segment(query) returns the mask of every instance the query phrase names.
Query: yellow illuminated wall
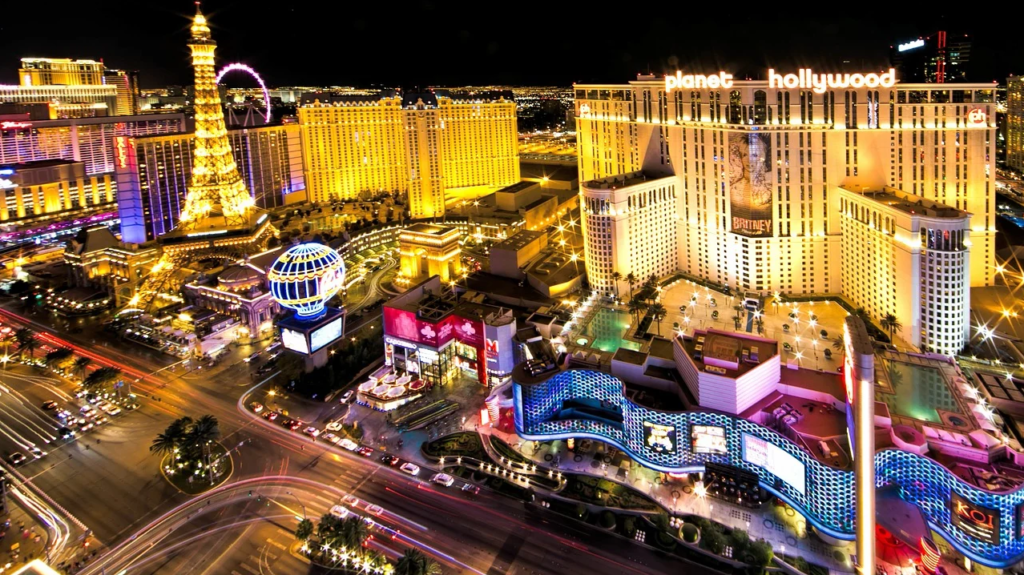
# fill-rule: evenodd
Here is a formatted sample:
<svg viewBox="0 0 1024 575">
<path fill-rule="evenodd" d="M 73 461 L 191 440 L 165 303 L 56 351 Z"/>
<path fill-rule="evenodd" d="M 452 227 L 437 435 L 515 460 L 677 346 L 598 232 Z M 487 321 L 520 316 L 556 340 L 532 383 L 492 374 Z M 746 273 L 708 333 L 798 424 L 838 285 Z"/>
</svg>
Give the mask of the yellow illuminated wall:
<svg viewBox="0 0 1024 575">
<path fill-rule="evenodd" d="M 92 85 L 102 85 L 103 81 L 104 64 L 93 60 L 75 60 L 64 58 L 22 58 L 19 73 L 20 85 L 25 86 L 64 85 L 69 86 Z"/>
<path fill-rule="evenodd" d="M 1012 76 L 1007 81 L 1006 156 L 1008 166 L 1013 169 L 1024 172 L 1024 77 Z"/>
<path fill-rule="evenodd" d="M 418 228 L 422 224 L 415 224 L 399 234 L 400 264 L 402 277 L 407 280 L 415 280 L 422 277 L 440 276 L 442 282 L 455 281 L 462 273 L 460 239 L 461 235 L 457 228 L 428 225 Z"/>
<path fill-rule="evenodd" d="M 335 199 L 357 199 L 362 192 L 400 191 L 408 193 L 412 218 L 443 216 L 445 189 L 476 186 L 505 186 L 519 182 L 517 134 L 514 101 L 461 101 L 439 96 L 437 106 L 425 105 L 402 107 L 401 99 L 385 97 L 380 100 L 329 104 L 316 103 L 299 108 L 307 189 L 311 202 L 325 202 Z"/>
<path fill-rule="evenodd" d="M 105 204 L 112 204 L 116 201 L 111 174 L 106 174 L 75 179 L 52 182 L 38 185 L 18 186 L 11 188 L 0 188 L 0 221 L 43 215 L 79 208 L 85 208 Z"/>
</svg>

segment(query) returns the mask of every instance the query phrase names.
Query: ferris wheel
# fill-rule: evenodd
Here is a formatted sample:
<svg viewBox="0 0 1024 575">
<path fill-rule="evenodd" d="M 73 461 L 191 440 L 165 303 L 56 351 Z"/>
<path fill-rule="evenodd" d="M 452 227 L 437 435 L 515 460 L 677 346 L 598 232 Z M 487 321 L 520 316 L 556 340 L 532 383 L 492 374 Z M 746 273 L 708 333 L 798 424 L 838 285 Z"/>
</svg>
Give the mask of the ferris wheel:
<svg viewBox="0 0 1024 575">
<path fill-rule="evenodd" d="M 231 72 L 244 72 L 254 79 L 262 90 L 265 111 L 263 114 L 265 123 L 270 123 L 272 116 L 272 110 L 269 91 L 264 81 L 261 77 L 254 69 L 247 65 L 240 63 L 232 63 L 227 65 L 219 71 L 216 77 L 216 83 L 219 84 L 224 76 Z M 256 107 L 254 102 L 249 102 L 246 107 L 246 112 L 244 120 L 240 123 L 244 126 L 255 126 L 255 113 Z M 239 123 L 235 113 L 235 109 L 230 106 L 228 110 L 231 123 Z"/>
</svg>

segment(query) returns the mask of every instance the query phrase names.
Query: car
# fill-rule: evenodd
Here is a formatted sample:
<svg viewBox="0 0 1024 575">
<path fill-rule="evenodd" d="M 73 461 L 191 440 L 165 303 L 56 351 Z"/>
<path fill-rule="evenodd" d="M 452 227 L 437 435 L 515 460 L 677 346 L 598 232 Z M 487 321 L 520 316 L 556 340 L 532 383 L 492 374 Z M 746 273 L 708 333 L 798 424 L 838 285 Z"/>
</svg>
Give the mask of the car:
<svg viewBox="0 0 1024 575">
<path fill-rule="evenodd" d="M 465 483 L 461 489 L 464 493 L 476 495 L 480 493 L 480 487 L 476 485 L 469 483 Z"/>
<path fill-rule="evenodd" d="M 103 408 L 104 412 L 111 416 L 115 416 L 121 413 L 122 409 L 116 405 L 112 404 L 108 404 L 107 406 Z"/>
<path fill-rule="evenodd" d="M 315 427 L 309 426 L 303 430 L 303 434 L 307 435 L 315 439 L 317 437 L 320 435 L 321 431 Z"/>
<path fill-rule="evenodd" d="M 350 439 L 346 438 L 341 440 L 338 444 L 343 448 L 350 451 L 355 451 L 359 449 L 359 445 L 355 442 Z"/>
<path fill-rule="evenodd" d="M 97 396 L 89 395 L 86 396 L 87 401 L 91 404 L 96 404 L 102 399 Z"/>
<path fill-rule="evenodd" d="M 85 423 L 80 423 L 79 428 L 82 431 L 88 431 L 94 428 L 95 424 L 91 422 L 83 422 Z M 82 421 L 84 420 L 79 420 Z"/>
<path fill-rule="evenodd" d="M 284 427 L 288 427 L 295 421 L 290 418 L 283 416 L 278 419 L 278 423 Z"/>
<path fill-rule="evenodd" d="M 291 430 L 294 431 L 299 429 L 302 426 L 303 422 L 298 420 L 292 420 L 290 424 L 286 426 Z"/>
<path fill-rule="evenodd" d="M 354 390 L 348 390 L 342 395 L 340 399 L 340 403 L 346 403 L 352 398 L 354 394 Z"/>
<path fill-rule="evenodd" d="M 374 451 L 372 448 L 365 446 L 359 448 L 357 452 L 361 455 L 365 457 L 370 457 L 373 455 Z"/>
<path fill-rule="evenodd" d="M 80 414 L 81 414 L 87 417 L 94 415 L 96 412 L 94 408 L 90 406 L 86 405 L 88 406 L 83 406 L 80 410 Z"/>
<path fill-rule="evenodd" d="M 381 506 L 374 504 L 370 504 L 365 507 L 365 513 L 372 515 L 379 516 L 385 511 Z"/>
<path fill-rule="evenodd" d="M 354 507 L 358 505 L 359 499 L 353 495 L 347 495 L 343 497 L 342 501 L 346 504 Z"/>
<path fill-rule="evenodd" d="M 73 430 L 68 427 L 62 426 L 57 429 L 58 435 L 63 439 L 68 439 L 73 438 L 75 434 L 74 430 Z"/>
<path fill-rule="evenodd" d="M 54 412 L 54 416 L 61 419 L 71 417 L 71 412 L 63 408 L 59 408 Z"/>
<path fill-rule="evenodd" d="M 42 408 L 45 410 L 49 411 L 56 410 L 58 406 L 57 402 L 50 400 L 52 401 L 47 401 L 42 404 Z"/>
<path fill-rule="evenodd" d="M 410 462 L 406 462 L 400 466 L 400 470 L 412 476 L 417 476 L 420 471 L 420 467 Z"/>
<path fill-rule="evenodd" d="M 334 516 L 340 519 L 345 519 L 350 514 L 350 510 L 345 507 L 341 505 L 335 505 L 330 508 L 329 513 Z"/>
<path fill-rule="evenodd" d="M 264 406 L 258 402 L 253 402 L 248 406 L 256 413 L 260 413 L 264 410 Z"/>
<path fill-rule="evenodd" d="M 96 425 L 100 425 L 108 423 L 110 421 L 108 417 L 104 416 L 100 416 L 93 419 L 93 423 Z M 112 414 L 110 415 L 114 415 L 116 414 Z"/>
<path fill-rule="evenodd" d="M 105 400 L 99 400 L 94 406 L 100 409 L 106 410 L 106 408 L 112 404 L 109 401 Z"/>
<path fill-rule="evenodd" d="M 387 465 L 393 466 L 397 464 L 400 460 L 397 456 L 388 454 L 390 455 L 385 455 L 380 458 L 381 462 Z"/>
<path fill-rule="evenodd" d="M 333 433 L 328 432 L 328 433 L 321 434 L 319 438 L 325 441 L 327 441 L 333 444 L 337 444 L 341 439 L 340 437 Z"/>
<path fill-rule="evenodd" d="M 430 477 L 430 481 L 436 484 L 441 485 L 445 487 L 450 487 L 454 482 L 454 477 L 448 474 L 444 473 L 437 473 Z"/>
<path fill-rule="evenodd" d="M 342 428 L 342 423 L 339 421 L 333 421 L 326 424 L 325 429 L 329 431 L 340 431 Z"/>
<path fill-rule="evenodd" d="M 29 451 L 31 455 L 33 455 L 37 460 L 47 455 L 47 452 L 42 450 L 37 447 L 32 447 Z"/>
<path fill-rule="evenodd" d="M 268 420 L 269 421 L 273 421 L 278 418 L 279 414 L 277 412 L 273 411 L 269 411 L 262 413 L 262 417 Z"/>
<path fill-rule="evenodd" d="M 8 460 L 11 464 L 16 466 L 24 464 L 28 458 L 24 454 L 19 452 L 16 452 L 11 454 L 8 458 Z"/>
</svg>

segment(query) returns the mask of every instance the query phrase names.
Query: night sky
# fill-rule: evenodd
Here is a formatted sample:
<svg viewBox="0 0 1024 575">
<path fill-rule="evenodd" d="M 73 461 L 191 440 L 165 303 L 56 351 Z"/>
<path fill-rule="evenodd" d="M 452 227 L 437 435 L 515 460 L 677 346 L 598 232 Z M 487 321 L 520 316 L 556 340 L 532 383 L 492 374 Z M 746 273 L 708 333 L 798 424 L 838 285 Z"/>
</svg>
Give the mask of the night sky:
<svg viewBox="0 0 1024 575">
<path fill-rule="evenodd" d="M 816 2 L 786 5 L 784 19 L 768 4 L 758 4 L 759 12 L 739 16 L 728 4 L 669 2 L 611 3 L 615 7 L 634 6 L 632 13 L 601 10 L 594 5 L 552 2 L 282 2 L 264 10 L 262 2 L 211 0 L 203 4 L 218 44 L 219 65 L 239 60 L 256 68 L 271 85 L 385 85 L 406 87 L 500 83 L 518 85 L 567 85 L 573 82 L 626 82 L 641 71 L 674 72 L 678 65 L 695 72 L 725 70 L 739 77 L 762 77 L 769 66 L 782 69 L 816 65 L 822 72 L 845 60 L 866 71 L 887 67 L 888 46 L 939 30 L 970 33 L 974 38 L 970 79 L 985 82 L 1024 72 L 1024 44 L 1017 41 L 1014 19 L 994 16 L 992 24 L 982 27 L 962 8 L 948 16 L 919 14 L 935 10 L 920 9 L 901 14 L 884 5 L 847 4 L 851 17 L 838 18 L 835 4 Z M 142 88 L 191 83 L 186 44 L 193 3 L 185 1 L 33 2 L 17 0 L 6 4 L 0 26 L 0 83 L 16 83 L 18 59 L 27 56 L 102 58 L 108 66 L 140 70 Z"/>
</svg>

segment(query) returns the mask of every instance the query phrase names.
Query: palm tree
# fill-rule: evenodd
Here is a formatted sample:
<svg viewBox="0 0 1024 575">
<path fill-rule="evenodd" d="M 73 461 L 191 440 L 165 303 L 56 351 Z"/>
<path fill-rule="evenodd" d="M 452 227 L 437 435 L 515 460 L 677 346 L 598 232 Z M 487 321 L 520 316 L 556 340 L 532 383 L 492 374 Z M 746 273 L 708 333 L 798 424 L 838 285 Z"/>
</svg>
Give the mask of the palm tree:
<svg viewBox="0 0 1024 575">
<path fill-rule="evenodd" d="M 659 302 L 655 302 L 650 306 L 649 310 L 653 318 L 658 324 L 658 335 L 661 336 L 660 327 L 661 323 L 667 314 L 667 310 L 663 304 Z"/>
<path fill-rule="evenodd" d="M 369 535 L 369 531 L 367 525 L 364 520 L 358 517 L 347 517 L 341 524 L 338 531 L 339 541 L 343 547 L 350 549 L 355 549 L 361 546 Z"/>
<path fill-rule="evenodd" d="M 832 344 L 832 348 L 837 351 L 842 352 L 845 348 L 846 343 L 845 342 L 845 338 L 842 336 L 837 336 L 831 340 Z"/>
<path fill-rule="evenodd" d="M 22 358 L 24 358 L 26 350 L 31 358 L 34 354 L 34 351 L 38 348 L 40 344 L 33 331 L 28 328 L 20 328 L 15 333 L 15 340 L 17 343 L 19 352 Z"/>
<path fill-rule="evenodd" d="M 434 561 L 426 556 L 416 548 L 408 548 L 395 564 L 394 575 L 440 575 L 441 571 L 440 566 Z"/>
<path fill-rule="evenodd" d="M 881 320 L 881 326 L 889 332 L 890 342 L 893 341 L 894 332 L 902 329 L 902 325 L 898 319 L 894 314 L 886 314 Z"/>
<path fill-rule="evenodd" d="M 189 428 L 193 422 L 190 417 L 182 417 L 169 424 L 163 433 L 159 434 L 153 441 L 150 447 L 151 452 L 163 455 L 173 453 L 177 450 L 182 450 L 185 446 Z"/>
<path fill-rule="evenodd" d="M 166 433 L 160 433 L 154 439 L 149 448 L 150 452 L 165 456 L 174 453 L 178 447 L 178 442 L 177 438 Z"/>
<path fill-rule="evenodd" d="M 92 360 L 87 357 L 80 357 L 75 360 L 74 365 L 74 370 L 80 377 L 80 379 L 84 380 L 86 375 L 87 367 L 91 364 Z"/>
<path fill-rule="evenodd" d="M 121 376 L 121 370 L 117 368 L 104 366 L 88 374 L 83 381 L 82 385 L 89 390 L 94 392 L 106 390 L 107 386 L 119 380 Z"/>
<path fill-rule="evenodd" d="M 44 361 L 47 367 L 51 368 L 63 365 L 68 360 L 73 357 L 74 354 L 72 350 L 68 348 L 58 348 L 45 354 Z"/>
<path fill-rule="evenodd" d="M 314 528 L 312 521 L 307 518 L 303 518 L 298 524 L 295 531 L 295 536 L 297 540 L 305 542 L 309 539 L 313 532 Z"/>
<path fill-rule="evenodd" d="M 613 271 L 611 275 L 612 281 L 613 279 L 615 289 L 616 299 L 618 299 L 619 295 L 619 282 L 622 278 L 622 274 L 617 271 Z"/>
<path fill-rule="evenodd" d="M 648 304 L 644 301 L 638 297 L 632 299 L 629 303 L 629 312 L 635 316 L 635 320 L 639 325 L 640 318 L 640 314 L 647 310 Z"/>
<path fill-rule="evenodd" d="M 625 277 L 625 281 L 628 283 L 630 291 L 630 298 L 632 301 L 633 295 L 633 291 L 634 285 L 638 282 L 638 278 L 634 273 L 630 272 Z"/>
</svg>

